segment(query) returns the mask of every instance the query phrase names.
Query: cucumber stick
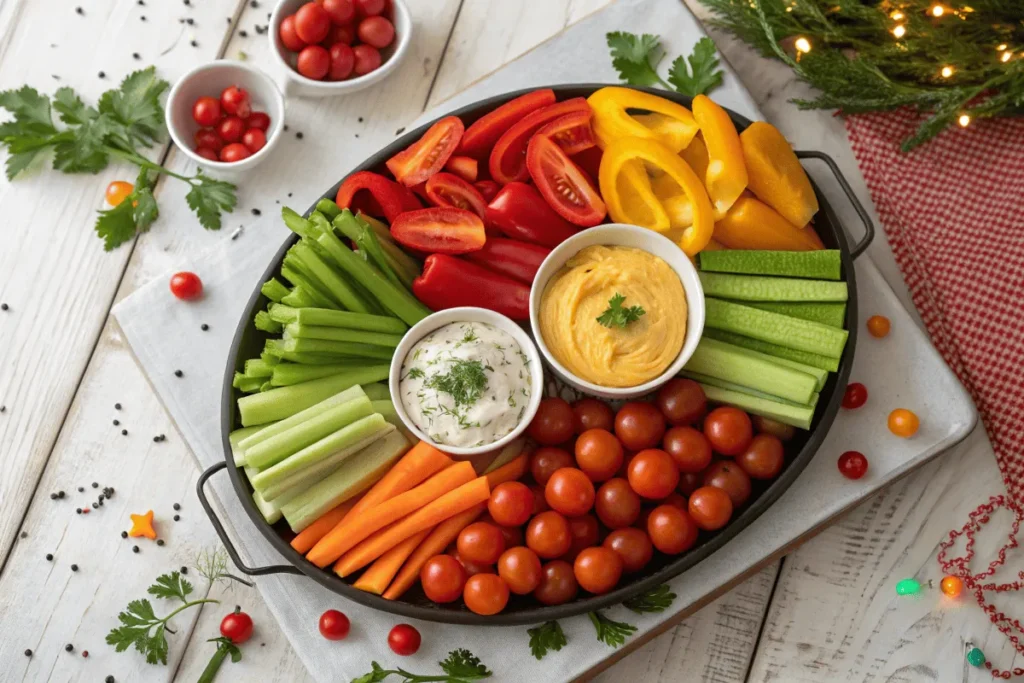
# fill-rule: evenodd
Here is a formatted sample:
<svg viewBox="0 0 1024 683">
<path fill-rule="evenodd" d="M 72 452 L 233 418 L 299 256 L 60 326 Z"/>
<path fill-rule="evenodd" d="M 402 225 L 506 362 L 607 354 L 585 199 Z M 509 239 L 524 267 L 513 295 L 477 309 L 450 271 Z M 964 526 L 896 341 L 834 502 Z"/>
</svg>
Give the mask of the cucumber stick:
<svg viewBox="0 0 1024 683">
<path fill-rule="evenodd" d="M 816 392 L 812 395 L 809 404 L 800 404 L 782 399 L 776 396 L 727 381 L 693 372 L 682 371 L 680 375 L 698 382 L 698 383 L 705 384 L 746 394 L 756 397 L 798 407 L 809 408 L 813 411 L 816 407 L 820 397 L 820 393 Z"/>
<path fill-rule="evenodd" d="M 846 308 L 846 303 L 806 302 L 745 302 L 745 305 L 764 310 L 840 328 L 844 327 Z"/>
<path fill-rule="evenodd" d="M 797 277 L 839 281 L 841 277 L 841 259 L 839 250 L 794 251 L 740 250 L 720 250 L 718 251 L 702 251 L 699 256 L 700 268 L 705 271 L 732 273 Z"/>
<path fill-rule="evenodd" d="M 847 331 L 816 323 L 715 298 L 706 298 L 706 326 L 731 332 L 785 347 L 838 359 L 841 355 L 848 335 Z"/>
<path fill-rule="evenodd" d="M 722 342 L 706 336 L 700 343 L 704 343 L 705 339 L 712 344 L 723 344 L 731 350 L 741 353 L 753 358 L 783 366 L 805 373 L 814 377 L 816 381 L 815 391 L 819 391 L 823 388 L 828 377 L 828 371 L 817 367 L 764 353 L 726 342 Z M 751 386 L 745 382 L 738 382 L 742 385 Z"/>
<path fill-rule="evenodd" d="M 310 325 L 296 322 L 287 324 L 284 328 L 285 333 L 292 338 L 364 343 L 393 349 L 397 347 L 402 338 L 403 334 L 393 334 L 371 331 L 357 330 L 326 326 Z"/>
<path fill-rule="evenodd" d="M 744 349 L 711 339 L 702 339 L 686 364 L 685 369 L 759 391 L 800 404 L 808 404 L 817 387 L 817 381 L 814 376 L 794 369 L 776 364 L 770 359 L 747 354 Z"/>
<path fill-rule="evenodd" d="M 339 405 L 334 406 L 245 450 L 246 463 L 263 470 L 272 466 L 299 452 L 324 438 L 373 413 L 371 401 L 365 395 Z"/>
<path fill-rule="evenodd" d="M 232 453 L 234 465 L 240 467 L 245 465 L 244 449 L 240 448 L 240 444 L 243 440 L 264 428 L 263 426 L 254 426 L 252 427 L 245 427 L 232 431 L 229 435 L 229 441 Z"/>
<path fill-rule="evenodd" d="M 275 366 L 270 380 L 273 386 L 278 387 L 289 386 L 346 372 L 366 361 L 353 360 L 345 363 L 333 363 L 318 365 L 313 364 L 281 363 Z"/>
<path fill-rule="evenodd" d="M 353 386 L 385 380 L 389 373 L 389 365 L 382 364 L 355 368 L 348 372 L 291 386 L 278 388 L 255 395 L 242 397 L 237 401 L 242 426 L 258 425 L 284 419 L 293 415 Z"/>
<path fill-rule="evenodd" d="M 744 301 L 777 302 L 844 302 L 848 300 L 848 289 L 845 282 L 833 282 L 818 280 L 702 272 L 699 275 L 705 296 Z"/>
<path fill-rule="evenodd" d="M 262 427 L 246 428 L 255 430 L 241 439 L 238 445 L 243 454 L 252 448 L 261 443 L 309 420 L 336 406 L 341 405 L 358 398 L 367 396 L 360 386 L 356 385 L 344 390 L 321 401 L 287 418 L 268 426 Z"/>
<path fill-rule="evenodd" d="M 730 332 L 705 326 L 704 337 L 723 341 L 738 346 L 763 353 L 776 358 L 792 361 L 833 372 L 837 371 L 839 366 L 839 359 L 792 349 Z"/>
<path fill-rule="evenodd" d="M 765 417 L 806 430 L 810 428 L 814 412 L 812 408 L 792 405 L 706 384 L 700 384 L 710 402 L 727 404 L 737 407 L 751 413 Z"/>
</svg>

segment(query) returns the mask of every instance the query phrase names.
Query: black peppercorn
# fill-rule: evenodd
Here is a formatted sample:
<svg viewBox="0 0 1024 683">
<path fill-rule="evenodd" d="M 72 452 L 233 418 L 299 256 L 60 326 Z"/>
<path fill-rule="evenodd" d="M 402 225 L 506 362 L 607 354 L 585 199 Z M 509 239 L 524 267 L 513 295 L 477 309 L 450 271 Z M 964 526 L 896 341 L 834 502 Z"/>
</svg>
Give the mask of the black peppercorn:
<svg viewBox="0 0 1024 683">
<path fill-rule="evenodd" d="M 364 118 L 362 117 L 358 117 L 358 119 L 357 119 L 359 123 L 363 123 L 364 122 Z"/>
<path fill-rule="evenodd" d="M 296 132 L 296 138 L 301 140 L 304 136 L 304 134 L 300 131 L 301 132 Z"/>
<path fill-rule="evenodd" d="M 58 496 L 57 495 L 56 493 L 51 493 L 50 495 L 50 499 L 52 500 L 56 500 Z"/>
<path fill-rule="evenodd" d="M 77 491 L 81 493 L 82 492 L 84 492 L 84 487 L 80 486 L 78 488 L 77 486 Z"/>
<path fill-rule="evenodd" d="M 122 531 L 121 533 L 121 537 L 124 539 L 125 539 L 129 536 L 128 535 L 127 531 Z"/>
<path fill-rule="evenodd" d="M 250 6 L 254 9 L 259 7 L 259 2 L 256 0 L 251 0 L 250 2 Z"/>
<path fill-rule="evenodd" d="M 82 508 L 77 508 L 76 510 L 76 514 L 82 514 Z"/>
<path fill-rule="evenodd" d="M 99 487 L 97 486 L 99 486 L 97 482 L 94 482 L 90 485 L 95 489 Z"/>
<path fill-rule="evenodd" d="M 59 490 L 57 494 L 58 498 L 61 499 L 65 498 L 66 495 L 64 491 L 63 490 Z"/>
<path fill-rule="evenodd" d="M 259 216 L 261 215 L 261 211 L 257 208 L 253 208 L 252 210 L 251 208 L 251 213 L 255 216 Z"/>
<path fill-rule="evenodd" d="M 132 551 L 133 553 L 137 553 L 140 551 L 139 546 L 135 545 L 132 547 Z"/>
<path fill-rule="evenodd" d="M 179 503 L 174 503 L 173 506 L 172 506 L 175 511 L 177 511 L 181 509 L 181 507 Z"/>
<path fill-rule="evenodd" d="M 244 30 L 240 30 L 239 32 L 239 36 L 243 38 L 246 38 L 248 35 L 246 31 Z"/>
<path fill-rule="evenodd" d="M 75 8 L 75 12 L 80 15 L 84 15 L 84 11 L 82 7 L 80 6 L 79 6 Z"/>
<path fill-rule="evenodd" d="M 98 502 L 91 504 L 91 508 L 95 510 L 99 508 L 100 507 L 100 503 Z"/>
<path fill-rule="evenodd" d="M 71 566 L 70 567 L 73 572 L 77 572 L 78 570 L 78 565 L 76 564 L 71 564 Z"/>
<path fill-rule="evenodd" d="M 180 521 L 180 515 L 177 515 L 177 514 L 172 517 L 173 521 Z"/>
<path fill-rule="evenodd" d="M 165 542 L 164 541 L 163 539 L 157 539 L 156 544 L 159 546 L 163 546 Z"/>
<path fill-rule="evenodd" d="M 73 645 L 69 643 L 70 644 L 66 644 L 65 649 L 67 652 L 71 652 L 74 650 L 74 646 Z"/>
<path fill-rule="evenodd" d="M 47 553 L 45 556 L 46 560 L 48 561 L 52 561 L 53 559 L 53 554 L 51 553 Z"/>
<path fill-rule="evenodd" d="M 0 303 L 0 310 L 7 311 L 9 310 L 9 305 L 6 303 Z"/>
<path fill-rule="evenodd" d="M 100 79 L 104 79 L 105 77 L 105 73 L 104 71 L 100 71 L 98 72 L 98 76 Z"/>
<path fill-rule="evenodd" d="M 119 420 L 118 419 L 114 419 L 113 421 L 113 425 L 115 426 L 119 426 L 120 424 Z"/>
<path fill-rule="evenodd" d="M 115 677 L 111 675 L 107 675 L 105 679 L 105 683 L 115 683 Z M 142 1 L 143 0 L 139 0 L 141 4 Z"/>
<path fill-rule="evenodd" d="M 126 429 L 122 429 L 121 432 L 122 435 L 128 435 L 128 430 Z"/>
<path fill-rule="evenodd" d="M 182 371 L 179 369 L 174 371 L 174 375 L 179 378 L 183 377 L 183 371 Z"/>
<path fill-rule="evenodd" d="M 201 323 L 200 329 L 203 331 L 208 331 L 209 329 L 209 325 L 205 323 L 203 323 L 202 325 Z"/>
<path fill-rule="evenodd" d="M 193 47 L 198 47 L 198 42 L 194 39 L 190 41 L 190 45 Z"/>
<path fill-rule="evenodd" d="M 115 410 L 120 410 L 122 409 L 122 405 L 118 402 L 119 403 L 115 403 L 114 406 Z"/>
<path fill-rule="evenodd" d="M 186 23 L 189 25 L 194 25 L 194 19 L 190 17 L 186 19 Z"/>
<path fill-rule="evenodd" d="M 289 129 L 289 128 L 288 124 L 284 124 L 283 127 L 283 129 L 286 133 Z"/>
<path fill-rule="evenodd" d="M 144 22 L 146 21 L 146 19 L 145 15 L 141 15 L 143 16 L 140 16 L 140 20 Z"/>
<path fill-rule="evenodd" d="M 27 538 L 28 535 L 26 531 L 22 531 L 20 534 L 20 538 L 23 539 Z"/>
<path fill-rule="evenodd" d="M 24 655 L 27 657 L 31 657 L 32 655 L 32 651 L 31 649 L 27 649 L 24 651 Z"/>
<path fill-rule="evenodd" d="M 180 569 L 180 573 L 183 575 L 187 575 L 188 573 L 188 569 L 186 566 L 182 566 Z"/>
<path fill-rule="evenodd" d="M 153 442 L 158 442 L 160 441 L 159 436 L 154 436 L 153 438 Z"/>
<path fill-rule="evenodd" d="M 140 54 L 136 52 L 133 52 L 132 55 L 133 59 L 138 60 L 142 59 L 141 58 Z"/>
</svg>

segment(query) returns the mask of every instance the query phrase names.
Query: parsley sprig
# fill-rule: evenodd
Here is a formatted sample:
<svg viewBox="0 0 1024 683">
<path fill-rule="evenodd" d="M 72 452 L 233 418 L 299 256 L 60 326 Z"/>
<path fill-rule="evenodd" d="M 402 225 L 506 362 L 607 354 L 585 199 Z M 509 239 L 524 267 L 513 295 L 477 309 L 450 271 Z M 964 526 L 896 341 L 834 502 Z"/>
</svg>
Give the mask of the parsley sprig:
<svg viewBox="0 0 1024 683">
<path fill-rule="evenodd" d="M 150 148 L 162 140 L 166 131 L 160 98 L 170 84 L 157 76 L 154 67 L 130 73 L 117 88 L 104 92 L 95 107 L 85 103 L 69 86 L 58 89 L 51 98 L 26 85 L 19 89 L 0 92 L 0 108 L 6 109 L 14 118 L 0 125 L 0 143 L 7 148 L 6 175 L 11 181 L 29 167 L 41 153 L 53 150 L 53 168 L 66 173 L 99 173 L 114 159 L 126 161 L 141 168 L 133 192 L 118 206 L 100 213 L 94 228 L 108 251 L 130 240 L 137 234 L 147 230 L 160 214 L 152 190 L 158 175 L 167 175 L 190 185 L 186 200 L 205 229 L 220 229 L 222 212 L 231 212 L 236 205 L 235 185 L 214 179 L 199 171 L 192 177 L 178 174 L 142 156 L 139 148 Z M 53 118 L 54 110 L 63 126 L 58 127 Z"/>
<path fill-rule="evenodd" d="M 558 621 L 549 621 L 528 630 L 531 654 L 540 661 L 550 650 L 559 651 L 567 644 L 567 639 Z"/>
<path fill-rule="evenodd" d="M 628 600 L 624 601 L 623 605 L 632 611 L 640 614 L 661 612 L 669 607 L 677 596 L 670 588 L 667 584 L 662 584 Z"/>
<path fill-rule="evenodd" d="M 467 683 L 490 677 L 492 673 L 478 658 L 466 649 L 458 649 L 450 652 L 447 658 L 438 663 L 444 674 L 438 675 L 426 675 L 414 674 L 400 668 L 392 670 L 383 669 L 375 660 L 371 663 L 372 671 L 353 680 L 352 683 L 378 683 L 393 675 L 401 676 L 404 683 Z"/>
<path fill-rule="evenodd" d="M 625 300 L 625 296 L 617 292 L 609 300 L 609 307 L 596 319 L 599 324 L 608 328 L 615 327 L 625 328 L 630 323 L 634 322 L 647 313 L 642 306 L 636 305 L 624 308 L 622 305 Z"/>
<path fill-rule="evenodd" d="M 617 647 L 623 644 L 627 638 L 631 636 L 638 628 L 631 624 L 623 622 L 617 622 L 605 616 L 599 611 L 589 612 L 589 616 L 595 628 L 597 639 L 612 647 Z"/>
<path fill-rule="evenodd" d="M 657 67 L 664 55 L 658 36 L 650 34 L 637 35 L 626 32 L 611 32 L 606 35 L 607 44 L 610 49 L 613 67 L 618 71 L 621 79 L 628 84 L 643 86 L 660 86 L 692 97 L 708 92 L 722 83 L 723 73 L 719 66 L 714 43 L 709 37 L 702 37 L 695 45 L 692 53 L 688 57 L 678 56 L 671 64 L 667 82 L 658 75 Z"/>
</svg>

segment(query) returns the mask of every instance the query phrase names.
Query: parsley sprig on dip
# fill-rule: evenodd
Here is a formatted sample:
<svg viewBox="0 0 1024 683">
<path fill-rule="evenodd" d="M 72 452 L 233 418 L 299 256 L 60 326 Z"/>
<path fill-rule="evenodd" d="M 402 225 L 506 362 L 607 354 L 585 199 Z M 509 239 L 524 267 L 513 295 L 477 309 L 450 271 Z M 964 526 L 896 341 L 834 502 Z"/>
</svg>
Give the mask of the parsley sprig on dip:
<svg viewBox="0 0 1024 683">
<path fill-rule="evenodd" d="M 647 312 L 639 305 L 624 307 L 622 305 L 625 300 L 625 296 L 617 292 L 608 300 L 608 308 L 596 319 L 602 326 L 610 328 L 613 327 L 625 328 L 628 324 L 636 321 Z"/>
</svg>

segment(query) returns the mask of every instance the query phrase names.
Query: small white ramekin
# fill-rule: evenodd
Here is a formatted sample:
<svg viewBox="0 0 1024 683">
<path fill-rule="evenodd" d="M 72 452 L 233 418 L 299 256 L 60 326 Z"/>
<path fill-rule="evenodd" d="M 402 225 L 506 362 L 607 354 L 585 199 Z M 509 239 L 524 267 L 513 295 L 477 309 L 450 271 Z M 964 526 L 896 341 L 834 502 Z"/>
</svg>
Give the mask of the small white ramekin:
<svg viewBox="0 0 1024 683">
<path fill-rule="evenodd" d="M 541 401 L 544 389 L 543 368 L 540 355 L 533 341 L 525 330 L 506 316 L 486 309 L 474 307 L 458 307 L 433 313 L 412 327 L 404 336 L 396 349 L 390 366 L 389 385 L 392 401 L 401 420 L 418 438 L 449 454 L 467 457 L 498 450 L 521 435 L 535 416 Z M 475 322 L 489 324 L 513 337 L 529 360 L 531 384 L 531 396 L 520 423 L 511 432 L 495 442 L 476 447 L 457 447 L 436 443 L 409 418 L 400 393 L 401 372 L 406 357 L 414 345 L 429 333 L 446 325 L 459 322 Z"/>
<path fill-rule="evenodd" d="M 535 277 L 530 294 L 530 321 L 536 343 L 548 364 L 561 379 L 577 390 L 607 399 L 626 399 L 640 397 L 650 393 L 679 373 L 696 348 L 703 331 L 705 320 L 704 294 L 696 269 L 686 254 L 671 240 L 650 229 L 624 224 L 606 224 L 583 230 L 555 247 L 542 263 Z M 568 370 L 555 358 L 544 341 L 539 322 L 541 298 L 551 277 L 560 270 L 569 259 L 584 248 L 597 245 L 632 247 L 646 251 L 664 260 L 679 277 L 683 286 L 687 303 L 687 327 L 682 348 L 676 359 L 656 378 L 634 387 L 606 387 L 586 381 Z"/>
</svg>

